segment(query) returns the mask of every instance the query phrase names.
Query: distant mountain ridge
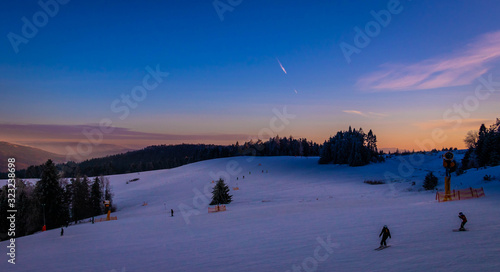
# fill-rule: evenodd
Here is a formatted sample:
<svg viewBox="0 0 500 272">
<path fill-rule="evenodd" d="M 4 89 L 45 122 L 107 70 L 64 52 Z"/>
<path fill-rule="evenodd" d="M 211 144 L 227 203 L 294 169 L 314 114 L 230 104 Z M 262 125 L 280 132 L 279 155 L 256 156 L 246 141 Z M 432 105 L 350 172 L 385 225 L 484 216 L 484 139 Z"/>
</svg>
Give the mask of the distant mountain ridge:
<svg viewBox="0 0 500 272">
<path fill-rule="evenodd" d="M 15 165 L 17 170 L 25 169 L 32 165 L 39 165 L 45 162 L 50 159 L 57 163 L 61 163 L 65 161 L 65 156 L 59 154 L 53 153 L 37 148 L 0 141 L 0 172 L 7 172 L 8 158 L 15 158 L 16 162 Z"/>
<path fill-rule="evenodd" d="M 129 148 L 108 144 L 102 144 L 95 148 L 94 148 L 93 152 L 87 155 L 77 155 L 81 158 L 78 160 L 73 157 L 60 154 L 60 151 L 64 153 L 65 147 L 70 146 L 72 147 L 78 145 L 75 143 L 43 144 L 24 145 L 0 141 L 0 173 L 7 172 L 7 158 L 16 158 L 16 170 L 21 170 L 26 169 L 30 166 L 44 164 L 48 159 L 52 159 L 57 164 L 69 161 L 75 161 L 80 162 L 84 160 L 89 160 L 95 158 L 99 158 L 117 154 L 125 153 L 134 150 Z M 45 149 L 52 150 L 58 150 L 59 152 L 54 152 L 48 151 Z"/>
<path fill-rule="evenodd" d="M 65 158 L 65 161 L 74 161 L 78 162 L 95 158 L 105 157 L 107 156 L 124 153 L 135 150 L 139 149 L 141 148 L 131 148 L 113 144 L 100 143 L 100 144 L 92 146 L 91 152 L 87 154 L 78 154 L 70 155 Z M 52 142 L 48 143 L 44 142 L 32 142 L 25 145 L 36 148 L 57 154 L 68 154 L 68 150 L 73 150 L 74 153 L 79 147 L 80 142 Z"/>
</svg>

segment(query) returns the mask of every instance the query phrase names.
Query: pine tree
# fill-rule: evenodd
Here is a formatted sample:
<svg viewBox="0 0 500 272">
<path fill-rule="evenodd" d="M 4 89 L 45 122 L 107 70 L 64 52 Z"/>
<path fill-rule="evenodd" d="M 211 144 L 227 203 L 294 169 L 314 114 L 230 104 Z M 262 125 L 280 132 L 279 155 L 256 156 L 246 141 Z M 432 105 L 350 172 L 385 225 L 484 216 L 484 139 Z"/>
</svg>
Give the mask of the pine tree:
<svg viewBox="0 0 500 272">
<path fill-rule="evenodd" d="M 64 191 L 59 182 L 59 176 L 56 167 L 50 158 L 43 166 L 41 180 L 37 182 L 35 189 L 35 193 L 39 202 L 39 204 L 43 206 L 45 211 L 45 218 L 47 229 L 57 228 L 65 224 L 68 217 L 66 210 L 63 204 Z M 43 214 L 40 214 L 40 221 L 43 225 Z"/>
<path fill-rule="evenodd" d="M 319 164 L 327 164 L 334 160 L 333 159 L 331 156 L 332 152 L 330 151 L 331 143 L 326 141 L 325 141 L 322 148 L 321 153 L 320 159 L 319 160 Z"/>
<path fill-rule="evenodd" d="M 212 194 L 212 200 L 210 204 L 210 205 L 229 204 L 232 200 L 232 195 L 229 194 L 229 187 L 227 186 L 222 178 L 220 178 L 217 182 L 213 189 Z"/>
<path fill-rule="evenodd" d="M 101 181 L 98 177 L 96 177 L 93 182 L 91 187 L 90 196 L 91 216 L 96 216 L 102 214 L 103 193 L 103 185 Z"/>
<path fill-rule="evenodd" d="M 377 144 L 377 142 L 376 135 L 374 135 L 371 129 L 370 129 L 366 137 L 367 145 L 367 146 L 372 152 L 373 153 L 378 153 Z"/>
<path fill-rule="evenodd" d="M 487 131 L 486 126 L 482 124 L 479 131 L 478 136 L 475 152 L 477 156 L 478 160 L 478 163 L 480 167 L 484 166 L 486 163 L 487 158 L 485 158 L 485 153 L 487 153 L 487 150 L 485 150 L 485 143 L 487 135 Z"/>
<path fill-rule="evenodd" d="M 77 223 L 78 221 L 89 217 L 91 212 L 90 199 L 90 195 L 89 188 L 88 179 L 85 175 L 83 179 L 77 178 L 72 182 L 73 196 L 72 200 L 73 220 Z"/>
<path fill-rule="evenodd" d="M 438 178 L 431 172 L 426 175 L 424 180 L 423 187 L 426 190 L 432 190 L 437 186 L 438 182 Z"/>
<path fill-rule="evenodd" d="M 474 149 L 472 147 L 468 149 L 461 161 L 461 165 L 460 168 L 463 172 L 464 171 L 470 168 L 471 160 L 471 155 L 474 151 Z"/>
</svg>

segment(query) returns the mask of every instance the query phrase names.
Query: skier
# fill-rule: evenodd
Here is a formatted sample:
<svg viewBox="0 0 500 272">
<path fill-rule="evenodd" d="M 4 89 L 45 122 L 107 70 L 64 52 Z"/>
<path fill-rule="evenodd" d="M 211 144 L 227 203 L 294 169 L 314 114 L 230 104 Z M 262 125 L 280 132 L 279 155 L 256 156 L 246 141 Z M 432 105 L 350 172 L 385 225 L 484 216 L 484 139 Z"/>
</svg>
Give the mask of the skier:
<svg viewBox="0 0 500 272">
<path fill-rule="evenodd" d="M 61 231 L 60 236 L 63 236 L 64 232 L 63 226 L 62 228 L 61 226 Z"/>
<path fill-rule="evenodd" d="M 380 234 L 379 233 L 379 237 L 382 236 L 382 239 L 380 243 L 380 248 L 385 247 L 387 247 L 387 243 L 386 242 L 387 238 L 391 238 L 391 235 L 389 230 L 387 226 L 388 225 L 384 225 L 382 230 Z"/>
<path fill-rule="evenodd" d="M 174 212 L 172 208 L 171 210 L 171 217 L 175 216 L 174 215 Z"/>
<path fill-rule="evenodd" d="M 461 212 L 460 212 L 458 217 L 462 220 L 461 225 L 459 230 L 461 231 L 465 231 L 464 225 L 467 223 L 467 219 L 465 215 Z"/>
</svg>

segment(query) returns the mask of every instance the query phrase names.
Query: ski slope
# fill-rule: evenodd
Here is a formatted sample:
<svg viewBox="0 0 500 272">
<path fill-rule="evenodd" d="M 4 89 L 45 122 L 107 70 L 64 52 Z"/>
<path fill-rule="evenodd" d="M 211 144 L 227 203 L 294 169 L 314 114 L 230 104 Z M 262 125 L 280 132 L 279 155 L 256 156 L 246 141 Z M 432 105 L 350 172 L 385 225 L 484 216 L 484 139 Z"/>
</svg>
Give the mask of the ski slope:
<svg viewBox="0 0 500 272">
<path fill-rule="evenodd" d="M 423 158 L 406 156 L 390 158 L 386 162 L 359 167 L 317 164 L 318 158 L 280 157 L 241 157 L 211 160 L 192 164 L 174 169 L 110 176 L 118 211 L 112 214 L 119 220 L 93 224 L 85 223 L 68 227 L 62 238 L 58 229 L 16 239 L 17 256 L 15 265 L 8 264 L 6 253 L 0 255 L 0 271 L 343 271 L 500 271 L 500 167 L 472 170 L 458 177 L 452 176 L 452 189 L 483 187 L 487 196 L 483 198 L 443 203 L 434 200 L 435 193 L 420 190 L 425 174 L 431 169 L 440 180 L 439 189 L 443 189 L 444 173 L 440 154 L 427 154 Z M 238 186 L 240 190 L 231 191 L 234 201 L 226 207 L 228 211 L 208 214 L 207 209 L 213 180 L 223 175 L 230 187 Z M 387 241 L 391 247 L 380 251 L 373 251 L 379 244 L 378 235 L 383 225 L 388 225 L 393 237 Z M 468 217 L 467 232 L 451 232 L 461 224 L 457 216 L 461 210 Z M 386 180 L 386 185 L 366 185 L 363 180 Z M 489 182 L 482 181 L 485 174 L 496 176 L 497 180 Z M 7 241 L 0 243 L 0 253 L 6 251 Z M 170 208 L 174 210 L 175 216 L 170 218 Z M 127 184 L 126 180 L 140 179 Z"/>
</svg>

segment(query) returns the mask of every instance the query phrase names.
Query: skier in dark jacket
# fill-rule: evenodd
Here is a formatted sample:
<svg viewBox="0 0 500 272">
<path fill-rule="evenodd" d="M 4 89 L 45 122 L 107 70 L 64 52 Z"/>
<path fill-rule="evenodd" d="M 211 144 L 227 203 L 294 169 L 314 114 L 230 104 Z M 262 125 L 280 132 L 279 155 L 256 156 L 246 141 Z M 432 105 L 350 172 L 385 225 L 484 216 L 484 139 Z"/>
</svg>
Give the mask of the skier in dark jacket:
<svg viewBox="0 0 500 272">
<path fill-rule="evenodd" d="M 382 239 L 380 243 L 380 247 L 387 246 L 386 240 L 388 239 L 386 238 L 391 238 L 391 235 L 389 230 L 387 226 L 388 225 L 384 225 L 384 226 L 379 236 L 380 238 L 382 235 Z"/>
<path fill-rule="evenodd" d="M 459 230 L 461 231 L 465 231 L 464 225 L 467 223 L 467 219 L 465 215 L 461 212 L 460 212 L 458 217 L 462 220 L 462 222 Z"/>
</svg>

